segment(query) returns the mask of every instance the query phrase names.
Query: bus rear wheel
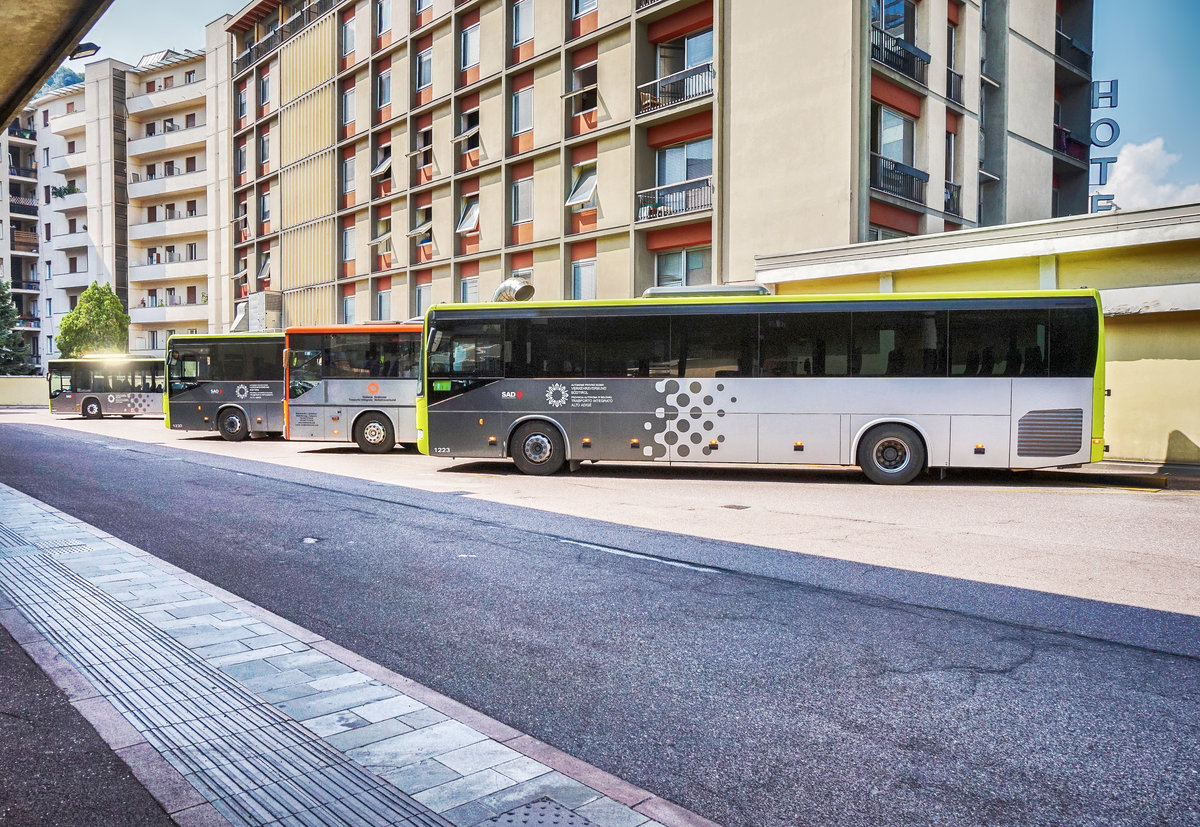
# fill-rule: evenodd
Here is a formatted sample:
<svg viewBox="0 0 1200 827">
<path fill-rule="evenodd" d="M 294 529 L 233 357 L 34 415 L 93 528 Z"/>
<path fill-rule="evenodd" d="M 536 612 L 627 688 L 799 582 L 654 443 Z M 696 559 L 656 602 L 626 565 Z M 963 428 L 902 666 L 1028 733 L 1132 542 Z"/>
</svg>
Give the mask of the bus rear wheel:
<svg viewBox="0 0 1200 827">
<path fill-rule="evenodd" d="M 244 417 L 241 411 L 236 409 L 229 409 L 222 412 L 218 418 L 218 428 L 222 437 L 228 441 L 235 442 L 243 441 L 248 436 L 248 428 Z"/>
<path fill-rule="evenodd" d="M 360 450 L 366 453 L 385 453 L 391 451 L 395 444 L 394 430 L 388 417 L 375 413 L 368 413 L 361 416 L 355 426 L 354 433 L 355 440 Z"/>
<path fill-rule="evenodd" d="M 85 400 L 82 406 L 82 414 L 85 418 L 94 419 L 102 418 L 103 414 L 99 400 L 92 398 Z"/>
<path fill-rule="evenodd" d="M 565 459 L 565 446 L 557 428 L 548 422 L 539 421 L 524 424 L 517 429 L 510 442 L 510 453 L 519 471 L 531 475 L 551 475 L 556 473 L 563 467 Z"/>
<path fill-rule="evenodd" d="M 873 482 L 880 484 L 904 484 L 912 481 L 925 468 L 926 454 L 923 442 L 915 430 L 903 425 L 894 424 L 877 426 L 864 435 L 858 449 L 858 463 L 867 477 Z"/>
</svg>

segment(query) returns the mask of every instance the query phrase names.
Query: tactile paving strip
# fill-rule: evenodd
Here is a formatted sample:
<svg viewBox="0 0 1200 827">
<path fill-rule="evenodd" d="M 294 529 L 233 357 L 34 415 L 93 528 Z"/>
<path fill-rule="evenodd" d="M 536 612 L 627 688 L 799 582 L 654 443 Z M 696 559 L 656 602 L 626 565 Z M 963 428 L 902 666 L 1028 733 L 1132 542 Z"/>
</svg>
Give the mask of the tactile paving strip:
<svg viewBox="0 0 1200 827">
<path fill-rule="evenodd" d="M 0 547 L 18 547 L 31 544 L 20 535 L 0 523 Z"/>
<path fill-rule="evenodd" d="M 0 555 L 0 588 L 34 626 L 232 823 L 243 825 L 403 825 L 407 827 L 451 827 L 447 821 L 349 759 L 272 706 L 262 700 L 48 554 Z"/>
<path fill-rule="evenodd" d="M 516 827 L 596 827 L 595 823 L 547 798 L 543 798 L 502 814 L 486 821 L 479 825 L 512 825 Z"/>
</svg>

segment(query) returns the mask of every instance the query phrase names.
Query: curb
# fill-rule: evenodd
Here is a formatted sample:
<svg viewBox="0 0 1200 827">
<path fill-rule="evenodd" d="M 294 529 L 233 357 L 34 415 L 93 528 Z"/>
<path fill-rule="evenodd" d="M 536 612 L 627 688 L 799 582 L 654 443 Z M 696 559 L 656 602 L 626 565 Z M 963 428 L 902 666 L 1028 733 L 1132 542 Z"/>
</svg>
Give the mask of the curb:
<svg viewBox="0 0 1200 827">
<path fill-rule="evenodd" d="M 337 661 L 407 695 L 510 748 L 666 827 L 717 827 L 721 825 L 575 757 L 461 703 L 433 689 L 393 671 L 253 603 L 22 492 L 17 492 L 53 516 L 88 530 L 93 535 L 290 636 Z M 229 827 L 231 823 L 190 784 L 55 648 L 0 594 L 0 620 L 18 644 L 53 681 L 170 816 L 183 827 Z"/>
</svg>

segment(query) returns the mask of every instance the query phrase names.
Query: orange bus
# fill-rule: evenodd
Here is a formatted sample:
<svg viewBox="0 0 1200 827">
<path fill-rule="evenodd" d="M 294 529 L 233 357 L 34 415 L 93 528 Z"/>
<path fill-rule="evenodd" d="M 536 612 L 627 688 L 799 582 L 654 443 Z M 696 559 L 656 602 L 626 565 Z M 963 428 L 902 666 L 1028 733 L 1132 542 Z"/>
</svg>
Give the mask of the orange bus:
<svg viewBox="0 0 1200 827">
<path fill-rule="evenodd" d="M 294 327 L 286 329 L 284 360 L 287 393 L 284 405 L 285 435 L 288 440 L 355 442 L 364 453 L 387 453 L 397 444 L 415 444 L 417 440 L 415 421 L 415 401 L 419 386 L 422 322 L 418 319 L 402 323 L 392 322 Z"/>
</svg>

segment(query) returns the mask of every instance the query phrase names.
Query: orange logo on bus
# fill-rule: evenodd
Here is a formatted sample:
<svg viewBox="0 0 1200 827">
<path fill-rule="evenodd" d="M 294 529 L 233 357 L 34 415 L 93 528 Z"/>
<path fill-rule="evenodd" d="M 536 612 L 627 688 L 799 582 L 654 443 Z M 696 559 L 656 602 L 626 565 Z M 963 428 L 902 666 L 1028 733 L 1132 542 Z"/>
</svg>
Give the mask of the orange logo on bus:
<svg viewBox="0 0 1200 827">
<path fill-rule="evenodd" d="M 367 393 L 370 395 L 374 395 L 379 393 L 379 385 L 375 382 L 370 382 L 367 387 Z"/>
</svg>

